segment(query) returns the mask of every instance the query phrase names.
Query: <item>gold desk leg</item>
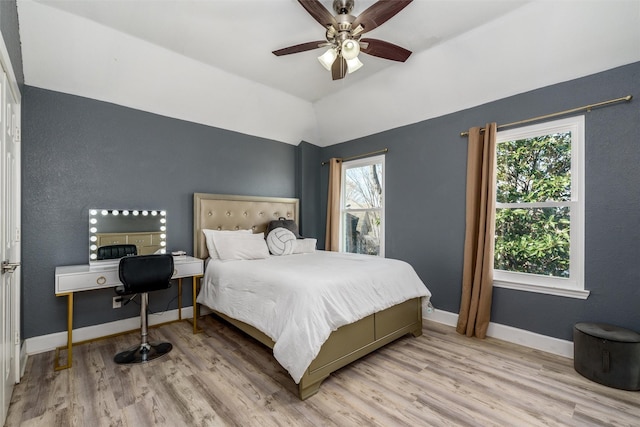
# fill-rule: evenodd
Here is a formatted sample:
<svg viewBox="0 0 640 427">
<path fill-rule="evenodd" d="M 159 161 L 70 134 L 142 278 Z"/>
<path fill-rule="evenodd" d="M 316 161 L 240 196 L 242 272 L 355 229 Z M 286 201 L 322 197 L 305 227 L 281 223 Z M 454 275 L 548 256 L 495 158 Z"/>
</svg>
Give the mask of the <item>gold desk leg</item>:
<svg viewBox="0 0 640 427">
<path fill-rule="evenodd" d="M 67 344 L 66 348 L 67 352 L 67 365 L 59 365 L 59 354 L 60 350 L 65 348 L 64 346 L 56 348 L 54 364 L 54 370 L 57 371 L 70 368 L 72 367 L 72 349 L 73 339 L 72 335 L 73 327 L 73 293 L 59 295 L 61 296 L 66 295 L 68 299 L 67 300 Z"/>
<path fill-rule="evenodd" d="M 177 320 L 182 320 L 182 278 L 179 278 L 178 281 L 178 297 L 179 315 L 179 319 Z"/>
<path fill-rule="evenodd" d="M 202 275 L 192 276 L 192 281 L 193 315 L 193 333 L 196 334 L 203 331 L 202 329 L 198 329 L 197 324 L 197 319 L 199 316 L 199 307 L 196 302 L 197 294 L 197 288 L 198 280 L 203 277 Z"/>
</svg>

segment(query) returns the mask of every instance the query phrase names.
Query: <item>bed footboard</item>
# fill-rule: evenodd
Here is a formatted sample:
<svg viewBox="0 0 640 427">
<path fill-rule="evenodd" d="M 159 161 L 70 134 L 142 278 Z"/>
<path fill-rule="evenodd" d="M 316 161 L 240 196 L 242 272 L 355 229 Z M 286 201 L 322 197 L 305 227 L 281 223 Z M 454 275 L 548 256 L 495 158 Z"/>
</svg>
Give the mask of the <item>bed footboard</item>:
<svg viewBox="0 0 640 427">
<path fill-rule="evenodd" d="M 323 345 L 318 355 L 311 364 L 301 379 L 298 386 L 298 395 L 301 400 L 305 400 L 318 392 L 322 382 L 333 372 L 387 344 L 407 334 L 411 334 L 416 337 L 422 335 L 422 313 L 421 298 L 415 298 L 369 316 L 351 324 L 346 325 L 333 332 Z M 255 339 L 272 349 L 275 343 L 262 332 L 247 324 L 215 311 L 215 314 L 232 324 Z"/>
<path fill-rule="evenodd" d="M 341 327 L 332 333 L 328 339 L 323 345 L 318 355 L 311 364 L 301 379 L 298 386 L 298 395 L 301 400 L 305 400 L 318 392 L 322 382 L 333 372 L 385 345 L 407 334 L 411 334 L 415 337 L 422 335 L 422 313 L 421 298 L 415 298 L 364 318 L 356 322 Z M 275 344 L 270 338 L 256 328 L 218 312 L 214 311 L 216 315 L 225 320 L 268 347 L 272 349 Z"/>
<path fill-rule="evenodd" d="M 302 401 L 317 393 L 323 380 L 333 372 L 387 344 L 407 334 L 411 334 L 416 337 L 422 335 L 422 319 L 421 298 L 415 298 L 362 319 L 352 324 L 346 325 L 333 332 L 303 376 L 299 384 L 299 396 Z"/>
</svg>

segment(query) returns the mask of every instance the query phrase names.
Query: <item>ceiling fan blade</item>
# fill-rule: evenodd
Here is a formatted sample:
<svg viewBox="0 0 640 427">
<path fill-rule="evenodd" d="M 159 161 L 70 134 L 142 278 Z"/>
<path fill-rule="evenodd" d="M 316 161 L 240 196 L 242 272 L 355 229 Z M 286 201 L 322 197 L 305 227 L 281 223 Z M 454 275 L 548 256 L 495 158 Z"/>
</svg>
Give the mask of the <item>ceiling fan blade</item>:
<svg viewBox="0 0 640 427">
<path fill-rule="evenodd" d="M 370 31 L 381 25 L 399 12 L 409 4 L 413 0 L 379 0 L 360 14 L 356 18 L 352 24 L 352 28 L 356 28 L 358 25 L 362 25 L 364 29 L 363 33 Z"/>
<path fill-rule="evenodd" d="M 325 46 L 327 43 L 325 39 L 320 41 L 316 41 L 304 43 L 284 48 L 276 50 L 272 52 L 274 55 L 279 56 L 285 55 L 302 52 L 306 51 L 311 50 Z"/>
<path fill-rule="evenodd" d="M 344 78 L 347 72 L 347 63 L 345 59 L 340 54 L 333 63 L 332 68 L 332 80 L 336 80 Z"/>
<path fill-rule="evenodd" d="M 316 21 L 326 28 L 328 26 L 332 26 L 337 27 L 337 23 L 334 16 L 321 4 L 319 0 L 297 0 Z"/>
<path fill-rule="evenodd" d="M 382 40 L 366 38 L 368 39 L 361 39 L 361 52 L 382 58 L 401 62 L 405 62 L 411 54 L 412 52 L 406 49 L 391 43 Z"/>
</svg>

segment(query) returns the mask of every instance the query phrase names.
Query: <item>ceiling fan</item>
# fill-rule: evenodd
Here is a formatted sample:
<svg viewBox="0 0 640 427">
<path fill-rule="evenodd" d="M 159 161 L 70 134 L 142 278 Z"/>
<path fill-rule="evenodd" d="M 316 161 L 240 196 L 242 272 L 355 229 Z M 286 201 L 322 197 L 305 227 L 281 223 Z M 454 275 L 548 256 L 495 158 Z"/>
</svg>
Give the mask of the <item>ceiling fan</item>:
<svg viewBox="0 0 640 427">
<path fill-rule="evenodd" d="M 403 62 L 410 56 L 412 52 L 394 44 L 381 40 L 369 38 L 361 38 L 363 34 L 376 28 L 394 16 L 409 4 L 413 0 L 379 0 L 356 17 L 350 14 L 354 6 L 354 0 L 333 0 L 333 6 L 336 16 L 332 15 L 318 0 L 297 0 L 313 18 L 326 28 L 326 40 L 308 42 L 273 51 L 274 55 L 279 56 L 301 52 L 323 47 L 330 47 L 327 51 L 317 59 L 326 69 L 331 71 L 333 80 L 342 79 L 347 74 L 355 71 L 364 65 L 357 57 L 360 52 L 386 59 Z"/>
</svg>

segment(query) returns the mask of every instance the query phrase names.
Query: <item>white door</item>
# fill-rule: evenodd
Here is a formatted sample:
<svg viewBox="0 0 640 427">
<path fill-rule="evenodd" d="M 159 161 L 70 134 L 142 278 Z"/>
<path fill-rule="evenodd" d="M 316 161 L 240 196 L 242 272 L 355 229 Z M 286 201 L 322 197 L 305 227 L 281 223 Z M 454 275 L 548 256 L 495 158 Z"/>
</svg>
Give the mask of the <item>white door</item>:
<svg viewBox="0 0 640 427">
<path fill-rule="evenodd" d="M 1 334 L 0 367 L 2 374 L 2 385 L 0 389 L 0 399 L 2 403 L 0 411 L 0 420 L 5 420 L 14 384 L 19 381 L 20 367 L 20 324 L 19 320 L 20 294 L 20 154 L 20 106 L 3 69 L 0 78 L 0 123 L 3 129 L 0 138 L 0 152 L 2 160 L 0 164 L 0 258 L 2 262 L 0 277 L 0 326 Z"/>
</svg>

